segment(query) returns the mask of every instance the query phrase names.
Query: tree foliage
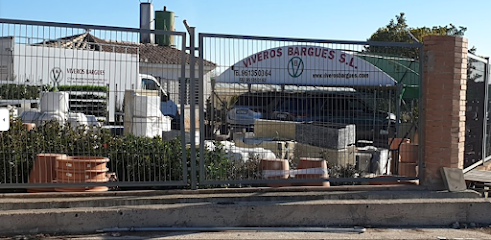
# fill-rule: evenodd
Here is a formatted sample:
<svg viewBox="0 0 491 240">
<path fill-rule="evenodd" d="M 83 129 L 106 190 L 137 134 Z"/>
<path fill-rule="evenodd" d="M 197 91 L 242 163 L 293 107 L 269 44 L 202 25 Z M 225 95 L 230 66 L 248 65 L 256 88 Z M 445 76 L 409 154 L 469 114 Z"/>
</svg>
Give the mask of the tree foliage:
<svg viewBox="0 0 491 240">
<path fill-rule="evenodd" d="M 416 40 L 423 43 L 423 37 L 431 35 L 442 35 L 463 36 L 468 28 L 461 26 L 456 26 L 452 24 L 444 26 L 423 27 L 413 28 L 408 26 L 404 13 L 400 13 L 400 15 L 396 15 L 395 20 L 391 19 L 388 25 L 380 28 L 374 33 L 371 36 L 367 41 L 396 42 L 405 42 L 410 43 Z M 389 47 L 369 46 L 371 47 L 367 47 L 367 52 L 379 53 L 383 53 L 404 56 L 414 58 L 418 56 L 414 49 L 408 49 Z"/>
</svg>

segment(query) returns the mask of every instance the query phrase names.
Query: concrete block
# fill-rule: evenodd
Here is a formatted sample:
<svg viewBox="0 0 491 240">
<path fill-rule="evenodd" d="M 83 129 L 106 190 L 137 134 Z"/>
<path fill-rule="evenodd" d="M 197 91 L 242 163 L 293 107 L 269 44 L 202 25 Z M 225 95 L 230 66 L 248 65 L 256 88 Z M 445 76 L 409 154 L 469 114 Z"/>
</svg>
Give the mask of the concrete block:
<svg viewBox="0 0 491 240">
<path fill-rule="evenodd" d="M 254 133 L 255 137 L 260 138 L 272 138 L 276 140 L 294 140 L 296 137 L 296 125 L 301 124 L 297 122 L 287 121 L 282 121 L 270 120 L 256 119 L 254 125 Z"/>
<path fill-rule="evenodd" d="M 357 152 L 355 153 L 356 163 L 356 169 L 365 173 L 371 172 L 370 171 L 370 166 L 372 157 L 372 153 L 364 152 Z"/>
<path fill-rule="evenodd" d="M 355 144 L 356 140 L 356 134 L 355 125 L 351 124 L 345 125 L 347 124 L 320 123 L 305 123 L 296 125 L 296 141 L 300 143 L 308 144 L 314 146 L 327 148 L 332 149 L 343 149 L 350 145 Z"/>
<path fill-rule="evenodd" d="M 254 133 L 250 132 L 245 132 L 246 131 L 242 132 L 233 132 L 232 135 L 232 139 L 235 140 L 240 141 L 245 138 L 252 138 L 254 137 Z"/>
<path fill-rule="evenodd" d="M 345 167 L 349 164 L 354 165 L 356 164 L 356 155 L 355 157 L 356 147 L 354 146 L 349 146 L 343 149 L 331 149 L 313 146 L 306 144 L 300 143 L 296 143 L 293 154 L 293 162 L 298 164 L 299 159 L 307 157 L 318 158 L 322 158 L 327 160 L 328 166 L 340 166 Z"/>
<path fill-rule="evenodd" d="M 467 188 L 465 183 L 464 176 L 462 169 L 454 168 L 449 168 L 443 167 L 442 169 L 441 167 L 441 172 L 444 184 L 445 184 L 446 189 L 452 192 L 457 191 L 465 191 Z"/>
</svg>

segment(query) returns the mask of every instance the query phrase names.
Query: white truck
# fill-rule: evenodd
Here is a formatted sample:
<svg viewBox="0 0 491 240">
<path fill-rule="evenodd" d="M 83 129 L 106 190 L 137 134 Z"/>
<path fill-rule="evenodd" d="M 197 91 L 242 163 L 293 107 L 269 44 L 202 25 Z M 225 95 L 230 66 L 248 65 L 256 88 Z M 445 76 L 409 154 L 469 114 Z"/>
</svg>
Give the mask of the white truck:
<svg viewBox="0 0 491 240">
<path fill-rule="evenodd" d="M 115 123 L 123 110 L 125 89 L 158 90 L 162 100 L 161 109 L 163 115 L 170 116 L 176 120 L 180 117 L 175 103 L 171 101 L 156 79 L 152 76 L 139 73 L 139 55 L 135 54 L 101 51 L 95 51 L 89 48 L 83 49 L 74 49 L 43 44 L 27 44 L 18 41 L 13 37 L 0 37 L 0 84 L 13 84 L 43 86 L 47 85 L 59 87 L 64 86 L 70 86 L 89 95 L 96 96 L 96 99 L 84 99 L 86 106 L 96 105 L 97 101 L 103 100 L 107 103 L 106 120 L 110 123 Z M 95 89 L 105 87 L 106 92 L 94 94 L 91 90 L 80 86 L 89 86 Z"/>
</svg>

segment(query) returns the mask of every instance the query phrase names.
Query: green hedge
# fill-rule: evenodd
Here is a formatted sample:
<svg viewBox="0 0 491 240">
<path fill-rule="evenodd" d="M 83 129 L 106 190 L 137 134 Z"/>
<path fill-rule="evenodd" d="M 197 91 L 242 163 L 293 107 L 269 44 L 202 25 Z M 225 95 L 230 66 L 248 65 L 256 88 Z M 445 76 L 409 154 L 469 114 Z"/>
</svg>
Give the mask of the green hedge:
<svg viewBox="0 0 491 240">
<path fill-rule="evenodd" d="M 107 157 L 111 160 L 108 164 L 109 171 L 115 172 L 120 182 L 134 181 L 138 182 L 159 181 L 181 181 L 183 172 L 182 163 L 182 151 L 181 142 L 178 138 L 168 142 L 164 141 L 158 137 L 154 138 L 138 137 L 130 135 L 120 136 L 112 136 L 109 130 L 98 127 L 88 129 L 75 129 L 67 125 L 63 126 L 56 122 L 49 122 L 28 132 L 20 120 L 12 120 L 10 131 L 0 132 L 0 183 L 27 183 L 30 170 L 38 153 L 61 153 L 73 156 L 96 156 Z M 254 158 L 244 163 L 237 163 L 228 159 L 226 153 L 220 144 L 219 143 L 214 151 L 205 151 L 205 168 L 207 180 L 225 180 L 262 179 L 262 174 L 259 168 L 259 159 Z M 331 177 L 353 177 L 359 173 L 352 166 L 347 168 L 333 168 L 329 169 Z M 191 177 L 190 166 L 190 152 L 187 148 L 187 174 Z M 199 168 L 199 151 L 197 151 L 197 165 Z M 202 188 L 211 186 L 199 186 Z"/>
<path fill-rule="evenodd" d="M 104 86 L 84 85 L 62 85 L 57 87 L 59 91 L 81 91 L 100 92 L 106 92 L 108 91 L 108 87 Z"/>
<path fill-rule="evenodd" d="M 111 160 L 108 164 L 109 170 L 116 172 L 119 181 L 182 181 L 182 152 L 181 141 L 177 139 L 167 142 L 157 137 L 155 138 L 138 137 L 130 135 L 120 136 L 112 136 L 109 130 L 98 127 L 91 128 L 87 130 L 80 128 L 74 129 L 68 125 L 63 126 L 56 122 L 49 122 L 28 132 L 20 120 L 12 120 L 10 131 L 0 132 L 0 183 L 27 183 L 29 172 L 38 153 L 61 153 L 73 156 L 96 156 L 107 157 Z M 225 180 L 235 175 L 226 175 L 238 168 L 225 157 L 225 153 L 221 147 L 212 152 L 207 150 L 205 157 L 208 173 L 206 178 Z M 187 153 L 188 172 L 190 170 L 189 157 L 190 152 L 188 148 Z"/>
<path fill-rule="evenodd" d="M 42 86 L 19 85 L 16 84 L 2 84 L 4 85 L 0 85 L 0 99 L 35 99 L 39 98 Z"/>
<path fill-rule="evenodd" d="M 53 87 L 47 86 L 34 86 L 28 85 L 8 84 L 0 85 L 0 99 L 38 99 L 41 91 L 53 91 Z M 108 92 L 108 87 L 104 86 L 82 85 L 75 85 L 71 86 L 67 85 L 63 85 L 58 87 L 58 91 L 76 91 L 99 92 Z M 105 96 L 96 96 L 96 98 L 101 99 L 105 99 Z"/>
</svg>

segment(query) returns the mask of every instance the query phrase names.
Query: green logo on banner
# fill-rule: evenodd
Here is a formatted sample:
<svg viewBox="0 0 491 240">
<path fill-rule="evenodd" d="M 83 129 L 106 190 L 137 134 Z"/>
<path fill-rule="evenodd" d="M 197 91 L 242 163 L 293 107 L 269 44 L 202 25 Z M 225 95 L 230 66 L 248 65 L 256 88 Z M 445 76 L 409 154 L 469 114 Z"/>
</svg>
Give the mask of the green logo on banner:
<svg viewBox="0 0 491 240">
<path fill-rule="evenodd" d="M 301 58 L 297 57 L 294 57 L 290 59 L 288 63 L 288 72 L 291 77 L 296 78 L 300 76 L 303 73 L 304 69 L 304 64 Z"/>
<path fill-rule="evenodd" d="M 56 88 L 58 86 L 63 77 L 63 75 L 62 70 L 58 67 L 54 67 L 50 72 L 50 77 L 53 81 Z"/>
</svg>

